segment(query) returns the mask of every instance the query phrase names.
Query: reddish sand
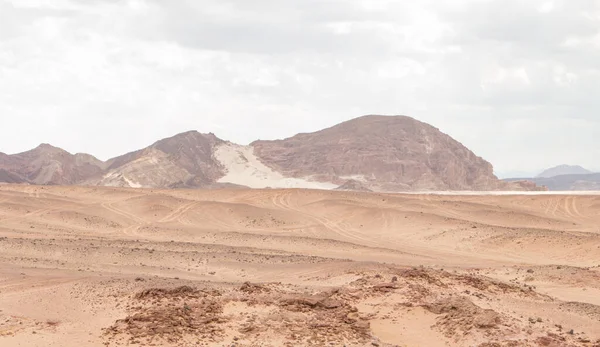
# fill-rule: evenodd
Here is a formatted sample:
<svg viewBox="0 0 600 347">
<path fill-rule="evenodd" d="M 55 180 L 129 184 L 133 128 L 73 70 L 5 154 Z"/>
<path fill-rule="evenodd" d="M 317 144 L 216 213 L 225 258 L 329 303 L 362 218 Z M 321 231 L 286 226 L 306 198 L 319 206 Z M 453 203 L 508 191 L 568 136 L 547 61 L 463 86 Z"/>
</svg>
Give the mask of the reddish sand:
<svg viewBox="0 0 600 347">
<path fill-rule="evenodd" d="M 73 187 L 47 187 L 4 185 L 0 187 L 0 346 L 321 346 L 600 346 L 600 195 L 402 195 L 303 190 L 161 190 Z"/>
</svg>

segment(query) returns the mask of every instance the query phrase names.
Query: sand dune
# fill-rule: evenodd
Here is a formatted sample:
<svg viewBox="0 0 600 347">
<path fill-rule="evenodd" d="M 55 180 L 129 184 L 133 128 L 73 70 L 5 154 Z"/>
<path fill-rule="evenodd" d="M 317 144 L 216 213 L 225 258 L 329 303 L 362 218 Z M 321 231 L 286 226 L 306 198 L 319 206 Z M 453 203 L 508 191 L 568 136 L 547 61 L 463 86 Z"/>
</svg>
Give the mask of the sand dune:
<svg viewBox="0 0 600 347">
<path fill-rule="evenodd" d="M 599 346 L 600 342 L 600 196 L 593 194 L 385 194 L 311 190 L 175 190 L 1 185 L 0 190 L 0 346 L 304 346 Z"/>
</svg>

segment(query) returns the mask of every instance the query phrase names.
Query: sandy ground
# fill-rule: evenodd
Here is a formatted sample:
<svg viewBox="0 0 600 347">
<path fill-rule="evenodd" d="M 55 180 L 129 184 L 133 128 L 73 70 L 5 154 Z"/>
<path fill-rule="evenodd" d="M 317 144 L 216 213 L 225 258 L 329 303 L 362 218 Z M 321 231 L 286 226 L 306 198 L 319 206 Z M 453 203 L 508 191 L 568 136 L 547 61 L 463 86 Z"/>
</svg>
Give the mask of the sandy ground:
<svg viewBox="0 0 600 347">
<path fill-rule="evenodd" d="M 311 190 L 165 190 L 77 187 L 45 187 L 2 185 L 0 189 L 0 346 L 484 346 L 600 346 L 600 195 L 461 195 L 357 193 Z"/>
</svg>

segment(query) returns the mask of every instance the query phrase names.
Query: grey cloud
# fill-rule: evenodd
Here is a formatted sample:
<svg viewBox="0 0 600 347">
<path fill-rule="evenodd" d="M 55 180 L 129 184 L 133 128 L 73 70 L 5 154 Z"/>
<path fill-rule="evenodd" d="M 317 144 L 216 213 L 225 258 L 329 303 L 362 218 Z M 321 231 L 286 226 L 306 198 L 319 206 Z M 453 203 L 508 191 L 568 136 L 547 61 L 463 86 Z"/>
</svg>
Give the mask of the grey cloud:
<svg viewBox="0 0 600 347">
<path fill-rule="evenodd" d="M 525 44 L 535 46 L 543 46 L 560 44 L 570 37 L 575 36 L 592 36 L 598 33 L 597 20 L 585 16 L 586 12 L 566 6 L 547 13 L 539 12 L 535 5 L 541 3 L 534 1 L 527 2 L 512 0 L 499 2 L 479 3 L 470 6 L 463 12 L 456 14 L 452 19 L 457 25 L 457 29 L 467 37 L 485 40 L 491 40 L 508 43 Z"/>
<path fill-rule="evenodd" d="M 353 2 L 346 2 L 346 7 L 342 3 L 337 12 L 327 2 L 305 1 L 302 6 L 294 6 L 292 1 L 260 1 L 251 3 L 243 1 L 220 1 L 212 4 L 222 7 L 225 14 L 211 13 L 205 3 L 200 5 L 196 2 L 181 1 L 174 3 L 161 3 L 158 16 L 163 29 L 156 37 L 165 40 L 172 41 L 191 47 L 200 49 L 263 54 L 290 54 L 300 52 L 317 52 L 322 53 L 335 52 L 349 54 L 361 54 L 361 52 L 384 52 L 389 50 L 389 46 L 374 32 L 363 31 L 355 32 L 351 35 L 337 35 L 326 25 L 340 21 L 350 21 L 355 22 L 359 20 L 358 10 L 343 11 Z"/>
<path fill-rule="evenodd" d="M 589 1 L 557 2 L 554 9 L 546 13 L 539 11 L 540 6 L 550 2 L 532 1 L 482 1 L 442 10 L 438 13 L 454 30 L 454 36 L 444 38 L 444 44 L 460 45 L 461 53 L 446 55 L 439 73 L 446 76 L 446 80 L 456 82 L 463 90 L 453 88 L 445 97 L 446 102 L 494 107 L 508 110 L 512 107 L 574 107 L 573 117 L 593 118 L 598 105 L 597 98 L 591 97 L 590 93 L 599 88 L 600 50 L 585 44 L 572 46 L 565 45 L 568 39 L 589 40 L 594 37 L 600 37 L 600 1 Z M 498 80 L 494 81 L 494 70 L 503 70 L 508 76 L 501 77 L 502 72 L 498 72 Z M 434 97 L 430 89 L 424 92 L 425 97 Z M 544 117 L 533 112 L 527 117 Z M 503 117 L 512 117 L 515 112 L 508 112 Z"/>
</svg>

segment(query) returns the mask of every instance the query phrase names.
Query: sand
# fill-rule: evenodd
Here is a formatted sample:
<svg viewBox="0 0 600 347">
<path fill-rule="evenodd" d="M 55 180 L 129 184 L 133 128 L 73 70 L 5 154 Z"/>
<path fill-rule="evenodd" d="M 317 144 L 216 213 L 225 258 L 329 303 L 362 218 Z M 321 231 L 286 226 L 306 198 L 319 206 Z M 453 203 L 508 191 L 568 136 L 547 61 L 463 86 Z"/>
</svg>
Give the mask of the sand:
<svg viewBox="0 0 600 347">
<path fill-rule="evenodd" d="M 0 187 L 0 346 L 435 346 L 600 346 L 600 194 L 495 194 L 385 194 L 293 189 L 243 190 L 170 190 L 97 187 L 50 187 L 4 185 Z"/>
<path fill-rule="evenodd" d="M 215 157 L 221 164 L 226 172 L 225 176 L 219 179 L 218 182 L 223 183 L 230 183 L 245 186 L 251 188 L 296 188 L 319 189 L 335 189 L 338 185 L 332 183 L 311 181 L 310 178 L 296 178 L 286 177 L 263 164 L 254 153 L 253 146 L 243 146 L 227 142 L 219 146 L 215 151 Z"/>
</svg>

